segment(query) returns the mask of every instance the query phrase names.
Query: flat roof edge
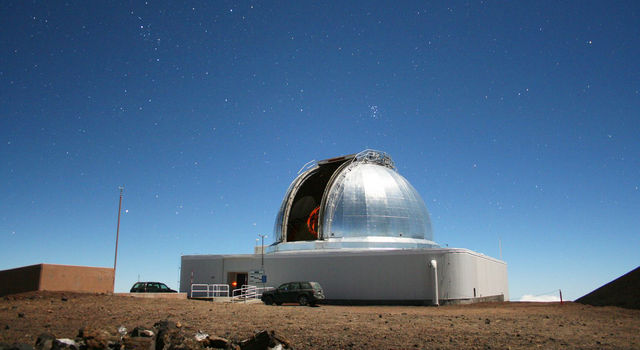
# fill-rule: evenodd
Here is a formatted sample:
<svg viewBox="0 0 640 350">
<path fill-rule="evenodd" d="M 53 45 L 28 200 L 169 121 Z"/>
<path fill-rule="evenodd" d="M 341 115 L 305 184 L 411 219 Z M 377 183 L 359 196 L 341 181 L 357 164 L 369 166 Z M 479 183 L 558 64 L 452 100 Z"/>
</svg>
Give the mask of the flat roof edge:
<svg viewBox="0 0 640 350">
<path fill-rule="evenodd" d="M 48 266 L 61 267 L 83 268 L 102 269 L 113 270 L 113 268 L 111 267 L 88 266 L 84 265 L 77 265 L 55 264 L 43 263 L 40 263 L 36 264 L 28 265 L 2 270 L 0 270 L 0 272 L 10 271 L 14 270 L 18 270 L 28 268 L 33 268 L 38 267 L 43 268 Z"/>
<path fill-rule="evenodd" d="M 315 256 L 317 257 L 324 256 L 328 257 L 338 255 L 348 256 L 369 255 L 393 255 L 397 254 L 418 255 L 429 253 L 438 255 L 449 254 L 467 254 L 506 265 L 505 261 L 477 252 L 464 248 L 412 248 L 410 249 L 357 249 L 315 250 L 293 251 L 286 251 L 271 253 L 265 253 L 264 257 L 269 259 L 293 257 L 298 256 Z M 230 258 L 259 258 L 261 254 L 204 254 L 200 255 L 182 255 L 181 260 L 200 260 Z"/>
</svg>

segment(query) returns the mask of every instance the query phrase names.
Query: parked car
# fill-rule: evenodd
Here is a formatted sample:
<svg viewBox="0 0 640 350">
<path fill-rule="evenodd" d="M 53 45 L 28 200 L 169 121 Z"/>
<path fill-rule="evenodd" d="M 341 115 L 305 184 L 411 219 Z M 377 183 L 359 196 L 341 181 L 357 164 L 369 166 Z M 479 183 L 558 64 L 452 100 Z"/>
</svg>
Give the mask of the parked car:
<svg viewBox="0 0 640 350">
<path fill-rule="evenodd" d="M 138 282 L 133 285 L 130 291 L 132 293 L 177 293 L 177 291 L 170 289 L 166 284 L 158 282 Z"/>
<path fill-rule="evenodd" d="M 263 292 L 261 299 L 265 304 L 269 305 L 273 304 L 280 305 L 283 303 L 298 303 L 303 306 L 308 305 L 315 305 L 325 299 L 323 290 L 320 284 L 316 282 L 306 281 L 300 281 L 285 283 L 274 289 Z"/>
</svg>

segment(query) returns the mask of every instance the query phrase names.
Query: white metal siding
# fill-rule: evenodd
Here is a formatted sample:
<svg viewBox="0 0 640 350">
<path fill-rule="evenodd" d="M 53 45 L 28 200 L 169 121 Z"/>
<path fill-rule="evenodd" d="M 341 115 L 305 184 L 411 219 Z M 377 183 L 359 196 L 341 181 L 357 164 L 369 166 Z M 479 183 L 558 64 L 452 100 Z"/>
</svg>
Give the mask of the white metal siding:
<svg viewBox="0 0 640 350">
<path fill-rule="evenodd" d="M 473 289 L 476 288 L 476 297 L 503 295 L 508 301 L 507 265 L 501 261 L 464 249 L 416 249 L 416 250 L 305 252 L 266 254 L 264 258 L 264 269 L 268 279 L 266 285 L 275 287 L 282 283 L 298 280 L 308 280 L 317 281 L 323 286 L 327 299 L 344 300 L 431 300 L 433 296 L 433 274 L 428 265 L 431 258 L 438 262 L 439 298 L 445 300 L 468 299 L 473 298 Z M 182 262 L 180 291 L 189 290 L 191 271 L 194 277 L 193 283 L 231 283 L 226 280 L 228 272 L 246 272 L 260 269 L 261 255 L 202 255 L 200 256 L 182 256 Z"/>
</svg>

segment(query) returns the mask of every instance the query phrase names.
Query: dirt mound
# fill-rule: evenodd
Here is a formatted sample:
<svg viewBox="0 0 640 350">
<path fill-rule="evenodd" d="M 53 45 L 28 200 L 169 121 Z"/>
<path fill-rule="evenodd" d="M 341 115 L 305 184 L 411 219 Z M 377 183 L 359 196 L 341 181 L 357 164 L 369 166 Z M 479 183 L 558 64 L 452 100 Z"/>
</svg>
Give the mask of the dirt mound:
<svg viewBox="0 0 640 350">
<path fill-rule="evenodd" d="M 633 309 L 640 309 L 640 267 L 637 268 L 578 299 L 574 302 L 596 306 L 615 306 Z"/>
</svg>

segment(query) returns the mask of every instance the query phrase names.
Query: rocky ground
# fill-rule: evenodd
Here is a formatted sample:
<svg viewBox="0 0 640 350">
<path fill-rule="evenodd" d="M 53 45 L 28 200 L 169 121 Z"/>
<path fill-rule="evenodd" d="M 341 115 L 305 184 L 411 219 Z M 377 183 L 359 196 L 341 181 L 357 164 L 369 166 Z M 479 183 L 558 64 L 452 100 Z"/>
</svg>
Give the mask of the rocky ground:
<svg viewBox="0 0 640 350">
<path fill-rule="evenodd" d="M 145 299 L 120 296 L 59 293 L 32 293 L 0 298 L 0 343 L 21 343 L 34 345 L 40 333 L 49 333 L 55 337 L 80 340 L 79 331 L 99 333 L 110 339 L 119 339 L 128 348 L 144 348 L 155 347 L 150 342 L 132 338 L 132 330 L 150 330 L 158 337 L 159 321 L 168 320 L 170 324 L 178 326 L 185 347 L 210 345 L 215 343 L 194 341 L 197 333 L 202 340 L 204 334 L 226 338 L 228 347 L 238 347 L 264 329 L 276 334 L 296 349 L 357 349 L 458 348 L 535 348 L 640 349 L 640 311 L 611 307 L 596 307 L 570 303 L 490 303 L 433 307 L 383 306 L 335 306 L 301 307 L 296 305 L 270 306 L 259 304 L 225 304 L 191 300 Z M 124 341 L 122 335 L 123 327 L 127 329 Z"/>
</svg>

